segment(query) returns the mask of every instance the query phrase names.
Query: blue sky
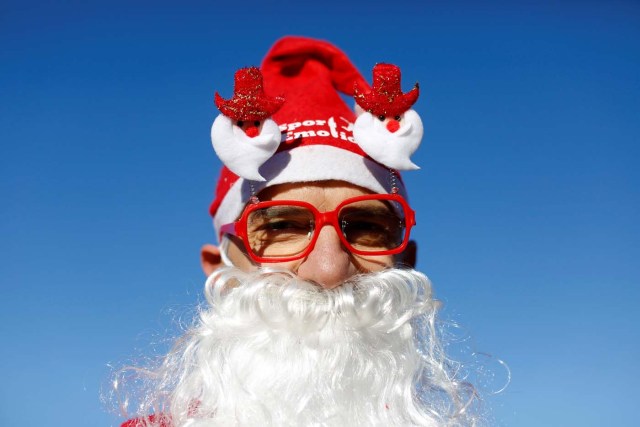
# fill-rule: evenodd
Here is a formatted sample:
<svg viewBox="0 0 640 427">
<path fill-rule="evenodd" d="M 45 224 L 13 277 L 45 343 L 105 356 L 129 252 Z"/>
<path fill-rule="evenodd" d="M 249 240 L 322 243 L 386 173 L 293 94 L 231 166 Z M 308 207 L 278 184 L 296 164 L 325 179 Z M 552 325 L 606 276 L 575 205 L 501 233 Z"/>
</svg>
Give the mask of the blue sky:
<svg viewBox="0 0 640 427">
<path fill-rule="evenodd" d="M 266 3 L 190 2 L 181 5 L 162 2 L 3 2 L 0 6 L 0 117 L 1 138 L 0 279 L 0 365 L 5 370 L 0 391 L 0 424 L 8 426 L 117 426 L 121 419 L 104 411 L 98 389 L 109 381 L 109 364 L 118 366 L 168 346 L 161 338 L 175 333 L 177 319 L 188 319 L 200 298 L 204 279 L 198 260 L 199 247 L 215 239 L 207 212 L 219 166 L 209 142 L 209 128 L 217 113 L 212 101 L 215 90 L 228 97 L 236 68 L 258 64 L 274 40 L 288 33 L 323 38 L 342 48 L 368 79 L 375 62 L 391 62 L 402 66 L 405 90 L 419 80 L 422 94 L 416 106 L 425 123 L 425 139 L 415 159 L 423 170 L 405 175 L 418 216 L 419 268 L 432 277 L 437 297 L 445 302 L 444 317 L 463 326 L 468 348 L 507 362 L 513 377 L 507 391 L 488 399 L 498 426 L 632 426 L 640 372 L 640 338 L 637 308 L 640 298 L 640 209 L 638 160 L 640 151 L 640 5 L 632 1 L 594 2 L 397 2 L 379 7 L 370 2 Z"/>
</svg>

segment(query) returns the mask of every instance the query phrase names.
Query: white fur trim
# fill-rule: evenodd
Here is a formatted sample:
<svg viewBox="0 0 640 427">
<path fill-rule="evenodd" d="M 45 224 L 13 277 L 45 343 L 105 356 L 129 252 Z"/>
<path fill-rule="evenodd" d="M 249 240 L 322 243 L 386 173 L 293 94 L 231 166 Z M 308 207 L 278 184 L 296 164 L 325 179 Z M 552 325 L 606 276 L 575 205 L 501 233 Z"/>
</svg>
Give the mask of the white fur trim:
<svg viewBox="0 0 640 427">
<path fill-rule="evenodd" d="M 211 129 L 211 137 L 214 150 L 223 163 L 238 176 L 256 181 L 264 181 L 265 179 L 258 171 L 259 167 L 270 158 L 277 149 L 281 140 L 281 133 L 277 124 L 272 119 L 266 119 L 262 125 L 260 134 L 253 138 L 247 136 L 243 130 L 236 126 L 230 118 L 220 114 L 215 120 Z"/>
<path fill-rule="evenodd" d="M 413 110 L 409 110 L 404 113 L 400 129 L 393 133 L 388 131 L 384 123 L 377 119 L 369 112 L 362 113 L 354 123 L 353 133 L 355 141 L 370 157 L 390 168 L 401 170 L 415 170 L 420 168 L 409 159 L 421 143 L 423 133 L 423 126 L 419 115 Z"/>
<path fill-rule="evenodd" d="M 375 193 L 391 193 L 391 173 L 388 169 L 354 152 L 327 145 L 310 145 L 289 150 L 278 153 L 266 162 L 260 169 L 260 174 L 267 179 L 263 182 L 251 182 L 256 193 L 267 187 L 284 183 L 335 180 L 344 181 L 367 189 Z M 251 195 L 250 183 L 246 180 L 241 178 L 230 188 L 223 200 L 214 219 L 214 226 L 217 236 L 222 225 L 235 221 L 239 216 Z M 406 197 L 406 192 L 400 180 L 396 183 L 400 193 Z"/>
</svg>

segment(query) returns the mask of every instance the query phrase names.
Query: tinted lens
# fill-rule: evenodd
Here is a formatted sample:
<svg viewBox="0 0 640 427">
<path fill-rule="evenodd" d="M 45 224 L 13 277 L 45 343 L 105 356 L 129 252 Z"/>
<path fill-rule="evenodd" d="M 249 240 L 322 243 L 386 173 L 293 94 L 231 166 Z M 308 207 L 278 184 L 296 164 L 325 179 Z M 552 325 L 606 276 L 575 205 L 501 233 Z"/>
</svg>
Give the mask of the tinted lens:
<svg viewBox="0 0 640 427">
<path fill-rule="evenodd" d="M 314 227 L 314 216 L 312 212 L 300 206 L 278 205 L 255 210 L 249 214 L 247 224 L 247 234 L 250 247 L 254 254 L 263 257 L 283 257 L 294 256 L 304 251 L 311 241 Z"/>
<path fill-rule="evenodd" d="M 377 251 L 392 250 L 398 248 L 404 242 L 406 231 L 404 209 L 400 203 L 388 200 L 365 200 L 345 205 L 340 211 L 339 220 L 343 234 L 347 241 L 354 249 L 373 252 Z"/>
</svg>

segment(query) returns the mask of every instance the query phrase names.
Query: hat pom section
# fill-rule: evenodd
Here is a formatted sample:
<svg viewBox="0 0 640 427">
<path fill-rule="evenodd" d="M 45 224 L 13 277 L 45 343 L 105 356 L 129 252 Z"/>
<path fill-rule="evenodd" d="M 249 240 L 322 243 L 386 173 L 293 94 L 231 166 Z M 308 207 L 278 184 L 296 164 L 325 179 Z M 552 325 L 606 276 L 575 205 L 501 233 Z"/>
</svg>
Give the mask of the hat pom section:
<svg viewBox="0 0 640 427">
<path fill-rule="evenodd" d="M 235 174 L 245 179 L 256 181 L 265 181 L 264 177 L 259 173 L 260 166 L 273 156 L 281 141 L 281 133 L 277 124 L 271 119 L 264 120 L 259 127 L 255 136 L 249 135 L 234 121 L 221 113 L 215 120 L 211 129 L 211 137 L 214 150 L 224 165 Z"/>
<path fill-rule="evenodd" d="M 353 134 L 356 142 L 368 156 L 387 167 L 399 170 L 416 170 L 420 167 L 413 163 L 410 158 L 420 145 L 423 134 L 423 126 L 419 115 L 413 110 L 409 110 L 401 115 L 400 120 L 377 117 L 368 112 L 362 113 L 354 123 Z"/>
</svg>

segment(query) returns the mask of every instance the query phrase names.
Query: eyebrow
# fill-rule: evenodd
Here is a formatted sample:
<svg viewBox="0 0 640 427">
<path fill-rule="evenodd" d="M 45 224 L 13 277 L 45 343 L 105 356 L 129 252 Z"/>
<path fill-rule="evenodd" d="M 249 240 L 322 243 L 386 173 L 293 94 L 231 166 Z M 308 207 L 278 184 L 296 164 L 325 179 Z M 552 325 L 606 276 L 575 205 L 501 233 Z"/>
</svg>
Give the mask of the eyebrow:
<svg viewBox="0 0 640 427">
<path fill-rule="evenodd" d="M 307 208 L 299 206 L 283 205 L 276 205 L 257 210 L 265 216 L 270 218 L 272 217 L 285 216 L 289 215 L 298 214 L 305 211 L 310 212 Z"/>
<path fill-rule="evenodd" d="M 345 212 L 349 214 L 357 214 L 381 216 L 393 216 L 402 217 L 394 209 L 386 206 L 350 207 L 346 206 L 348 207 L 342 209 L 341 213 Z"/>
</svg>

